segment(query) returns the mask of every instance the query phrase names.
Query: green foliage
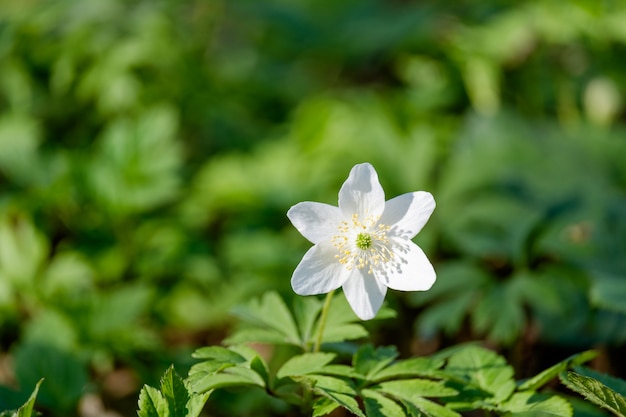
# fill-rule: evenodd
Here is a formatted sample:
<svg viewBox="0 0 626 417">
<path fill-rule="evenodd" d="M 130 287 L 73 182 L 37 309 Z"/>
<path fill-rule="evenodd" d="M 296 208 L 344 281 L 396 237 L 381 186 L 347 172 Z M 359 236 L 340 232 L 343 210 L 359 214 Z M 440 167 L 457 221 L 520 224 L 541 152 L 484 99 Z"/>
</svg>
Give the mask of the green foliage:
<svg viewBox="0 0 626 417">
<path fill-rule="evenodd" d="M 375 347 L 369 343 L 363 344 L 348 357 L 340 352 L 310 350 L 314 347 L 305 343 L 305 353 L 292 353 L 276 366 L 268 366 L 257 351 L 246 345 L 211 346 L 198 349 L 193 356 L 201 361 L 191 368 L 187 382 L 191 392 L 208 395 L 222 389 L 261 388 L 265 394 L 281 400 L 305 413 L 323 417 L 340 407 L 357 416 L 385 416 L 390 417 L 407 415 L 441 417 L 460 417 L 464 412 L 480 410 L 504 416 L 530 416 L 534 415 L 572 417 L 574 410 L 568 399 L 543 388 L 560 376 L 565 384 L 572 387 L 572 383 L 565 380 L 564 373 L 573 368 L 583 372 L 579 365 L 595 357 L 595 351 L 583 352 L 568 358 L 524 381 L 515 380 L 512 366 L 498 353 L 475 344 L 458 345 L 429 356 L 400 359 L 397 349 L 392 346 Z M 293 314 L 276 294 L 268 294 L 261 300 L 251 301 L 248 308 L 273 314 L 284 313 L 284 318 L 302 317 L 309 324 L 308 315 Z M 276 337 L 274 343 L 264 339 L 264 344 L 279 346 L 285 343 L 285 337 Z M 619 391 L 625 382 L 603 378 Z M 288 321 L 293 329 L 302 328 L 302 323 L 297 319 Z M 157 398 L 153 403 L 164 402 L 157 390 L 150 394 Z M 253 325 L 249 319 L 245 333 L 256 335 L 250 329 Z M 256 320 L 257 326 L 268 327 L 267 320 Z M 597 374 L 587 377 L 599 383 Z M 278 329 L 273 329 L 274 334 L 278 335 Z M 271 364 L 276 358 L 269 358 Z"/>
<path fill-rule="evenodd" d="M 198 394 L 189 391 L 181 377 L 177 374 L 172 365 L 165 373 L 162 377 L 160 383 L 160 390 L 154 388 L 146 385 L 141 390 L 138 403 L 139 409 L 137 413 L 139 417 L 198 417 L 210 393 Z"/>
<path fill-rule="evenodd" d="M 621 393 L 625 392 L 626 385 L 626 381 L 579 368 L 581 373 L 574 371 L 570 371 L 564 372 L 559 375 L 561 382 L 571 389 L 580 394 L 589 401 L 608 410 L 616 416 L 621 417 L 626 416 L 626 397 Z"/>
</svg>

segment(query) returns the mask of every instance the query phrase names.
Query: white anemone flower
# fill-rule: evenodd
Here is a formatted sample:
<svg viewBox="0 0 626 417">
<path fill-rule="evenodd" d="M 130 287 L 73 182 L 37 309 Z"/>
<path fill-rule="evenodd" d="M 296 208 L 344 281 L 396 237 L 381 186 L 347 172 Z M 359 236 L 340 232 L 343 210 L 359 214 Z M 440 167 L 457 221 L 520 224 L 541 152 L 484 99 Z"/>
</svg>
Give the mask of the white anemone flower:
<svg viewBox="0 0 626 417">
<path fill-rule="evenodd" d="M 339 192 L 338 207 L 316 202 L 302 202 L 291 207 L 287 214 L 291 222 L 304 237 L 314 244 L 306 253 L 294 272 L 291 281 L 293 290 L 300 295 L 311 295 L 327 293 L 342 287 L 347 300 L 358 317 L 364 320 L 372 319 L 381 307 L 388 288 L 403 291 L 424 291 L 430 289 L 436 278 L 434 269 L 423 251 L 411 240 L 424 226 L 436 206 L 431 193 L 421 191 L 403 194 L 387 201 L 375 170 L 370 163 L 362 163 L 354 166 Z"/>
</svg>

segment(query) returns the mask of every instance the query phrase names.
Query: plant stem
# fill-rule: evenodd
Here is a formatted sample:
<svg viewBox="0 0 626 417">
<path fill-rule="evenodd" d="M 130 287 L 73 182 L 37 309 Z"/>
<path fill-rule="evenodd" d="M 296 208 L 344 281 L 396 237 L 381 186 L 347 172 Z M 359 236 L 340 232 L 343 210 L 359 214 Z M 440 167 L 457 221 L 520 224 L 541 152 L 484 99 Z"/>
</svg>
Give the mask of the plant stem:
<svg viewBox="0 0 626 417">
<path fill-rule="evenodd" d="M 318 327 L 318 332 L 314 347 L 313 352 L 319 352 L 321 345 L 324 331 L 327 319 L 328 312 L 330 305 L 332 299 L 334 294 L 334 290 L 327 293 L 324 304 L 322 308 L 321 314 Z"/>
</svg>

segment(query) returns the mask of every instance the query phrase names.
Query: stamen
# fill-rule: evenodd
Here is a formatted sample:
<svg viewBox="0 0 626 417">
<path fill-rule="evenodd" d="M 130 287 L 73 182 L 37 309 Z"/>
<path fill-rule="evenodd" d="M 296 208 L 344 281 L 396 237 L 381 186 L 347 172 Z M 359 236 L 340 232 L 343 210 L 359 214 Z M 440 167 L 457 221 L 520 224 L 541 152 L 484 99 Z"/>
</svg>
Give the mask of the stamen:
<svg viewBox="0 0 626 417">
<path fill-rule="evenodd" d="M 389 261 L 393 258 L 393 253 L 389 247 L 389 241 L 387 234 L 391 228 L 386 225 L 378 223 L 378 217 L 369 216 L 362 221 L 359 218 L 358 214 L 353 214 L 350 222 L 342 221 L 338 226 L 338 234 L 331 238 L 332 244 L 337 248 L 338 252 L 335 256 L 339 263 L 346 266 L 349 271 L 355 268 L 360 269 L 368 267 L 368 273 L 372 273 L 374 268 L 378 267 L 381 263 L 385 263 Z"/>
</svg>

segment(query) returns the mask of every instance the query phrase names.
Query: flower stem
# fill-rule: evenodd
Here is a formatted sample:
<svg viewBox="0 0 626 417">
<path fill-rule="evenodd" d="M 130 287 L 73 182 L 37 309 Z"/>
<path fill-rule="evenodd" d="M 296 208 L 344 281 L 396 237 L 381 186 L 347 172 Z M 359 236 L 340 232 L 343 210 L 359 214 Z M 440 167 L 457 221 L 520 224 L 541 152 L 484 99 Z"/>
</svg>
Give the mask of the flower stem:
<svg viewBox="0 0 626 417">
<path fill-rule="evenodd" d="M 327 319 L 328 312 L 330 305 L 332 299 L 334 294 L 334 290 L 327 293 L 324 304 L 322 308 L 321 314 L 318 327 L 318 332 L 314 347 L 313 352 L 319 352 L 321 345 L 324 331 Z"/>
</svg>

